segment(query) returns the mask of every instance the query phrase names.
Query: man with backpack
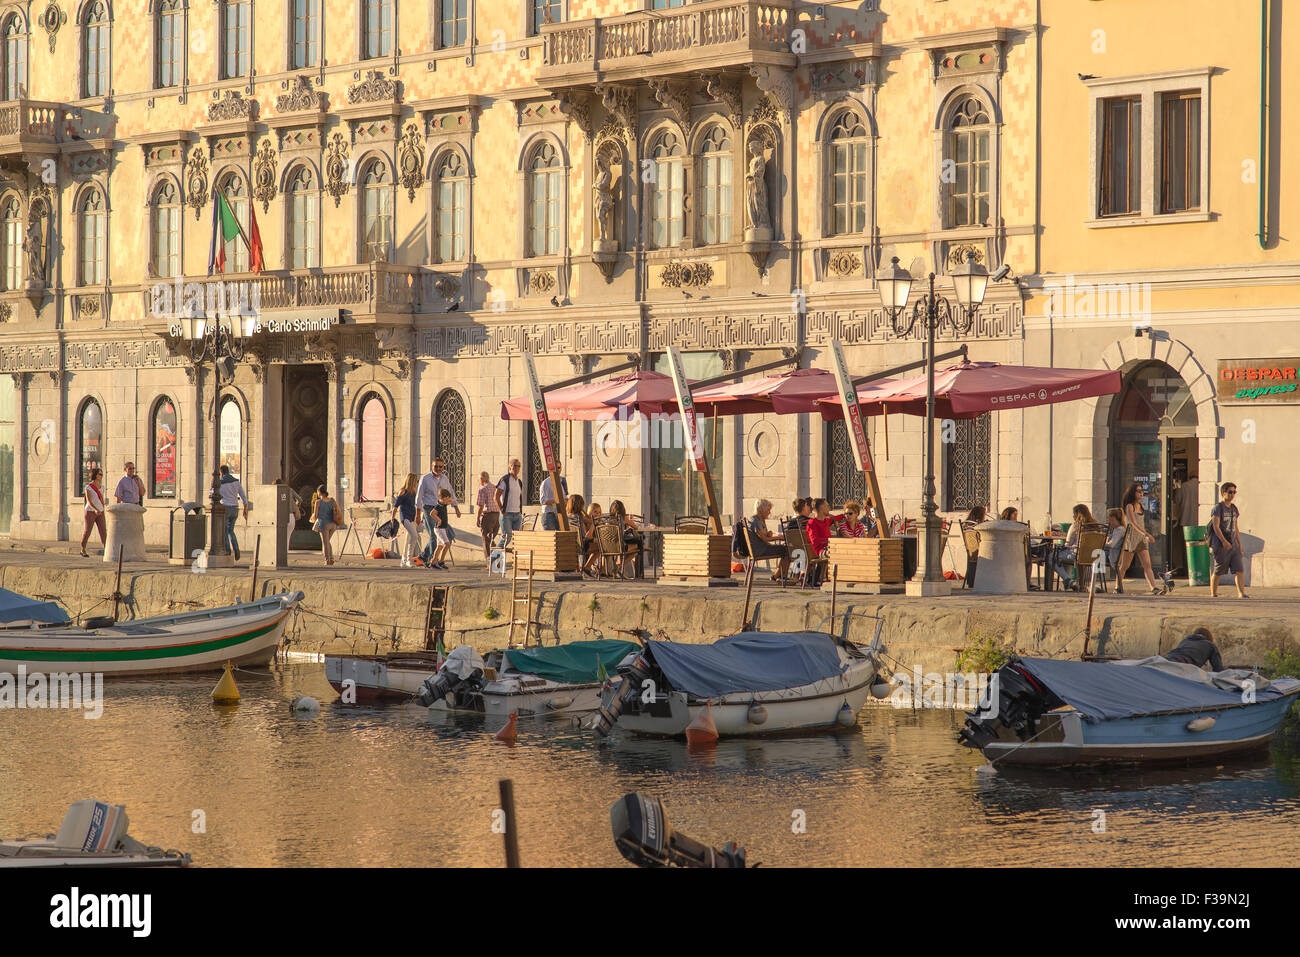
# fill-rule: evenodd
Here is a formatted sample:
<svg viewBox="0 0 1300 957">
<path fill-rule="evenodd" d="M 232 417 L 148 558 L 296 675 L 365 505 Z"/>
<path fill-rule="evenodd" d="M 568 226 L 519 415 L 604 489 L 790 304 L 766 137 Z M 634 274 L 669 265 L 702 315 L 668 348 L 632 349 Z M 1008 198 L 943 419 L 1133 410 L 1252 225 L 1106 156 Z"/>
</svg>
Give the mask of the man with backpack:
<svg viewBox="0 0 1300 957">
<path fill-rule="evenodd" d="M 499 545 L 504 548 L 512 541 L 514 533 L 522 528 L 522 510 L 524 503 L 524 488 L 520 477 L 521 461 L 516 458 L 510 461 L 510 471 L 502 476 L 496 485 L 495 498 L 497 509 L 501 513 L 500 522 L 501 538 Z"/>
</svg>

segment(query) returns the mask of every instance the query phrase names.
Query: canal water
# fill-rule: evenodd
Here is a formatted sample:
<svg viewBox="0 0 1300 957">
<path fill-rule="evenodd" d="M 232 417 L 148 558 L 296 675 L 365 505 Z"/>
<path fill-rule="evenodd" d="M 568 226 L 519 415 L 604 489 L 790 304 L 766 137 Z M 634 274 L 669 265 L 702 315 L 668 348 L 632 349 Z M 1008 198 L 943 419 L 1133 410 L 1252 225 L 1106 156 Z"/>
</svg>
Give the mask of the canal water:
<svg viewBox="0 0 1300 957">
<path fill-rule="evenodd" d="M 515 780 L 521 859 L 527 865 L 600 866 L 624 864 L 611 842 L 609 806 L 623 794 L 637 789 L 663 798 L 673 827 L 707 843 L 742 842 L 752 862 L 781 866 L 1145 865 L 1293 865 L 1291 845 L 1300 829 L 1300 732 L 1280 732 L 1262 757 L 1215 767 L 1063 773 L 990 770 L 983 758 L 955 744 L 960 712 L 898 710 L 871 702 L 857 728 L 838 734 L 757 741 L 725 741 L 699 752 L 680 742 L 615 736 L 597 747 L 564 719 L 522 718 L 514 747 L 492 741 L 502 722 L 473 715 L 432 714 L 415 706 L 345 707 L 338 703 L 318 662 L 292 661 L 280 672 L 239 673 L 242 703 L 218 708 L 208 698 L 216 676 L 108 682 L 102 718 L 87 721 L 79 711 L 0 710 L 0 837 L 54 832 L 69 804 L 88 797 L 126 805 L 133 836 L 148 843 L 187 850 L 203 866 L 499 866 L 503 860 L 501 835 L 492 831 L 498 778 Z M 320 712 L 307 720 L 290 712 L 289 701 L 298 692 L 324 701 Z"/>
</svg>

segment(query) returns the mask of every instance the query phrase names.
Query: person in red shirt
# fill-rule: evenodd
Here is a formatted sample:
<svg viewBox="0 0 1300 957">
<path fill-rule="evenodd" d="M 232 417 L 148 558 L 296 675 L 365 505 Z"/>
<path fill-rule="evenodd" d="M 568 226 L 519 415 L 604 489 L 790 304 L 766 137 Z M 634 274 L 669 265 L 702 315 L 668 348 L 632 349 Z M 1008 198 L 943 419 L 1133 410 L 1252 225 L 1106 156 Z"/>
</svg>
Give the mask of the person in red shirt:
<svg viewBox="0 0 1300 957">
<path fill-rule="evenodd" d="M 823 555 L 836 526 L 843 520 L 843 516 L 831 516 L 828 501 L 823 498 L 815 498 L 812 503 L 813 515 L 808 520 L 805 531 L 814 554 L 819 558 Z"/>
</svg>

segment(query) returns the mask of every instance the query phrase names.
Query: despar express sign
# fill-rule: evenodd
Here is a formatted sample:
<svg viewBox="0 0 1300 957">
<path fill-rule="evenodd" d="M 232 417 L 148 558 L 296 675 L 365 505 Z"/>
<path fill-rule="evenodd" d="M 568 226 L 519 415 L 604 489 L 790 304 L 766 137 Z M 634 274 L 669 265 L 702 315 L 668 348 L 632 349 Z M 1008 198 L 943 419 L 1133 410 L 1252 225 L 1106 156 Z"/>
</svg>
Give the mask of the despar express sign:
<svg viewBox="0 0 1300 957">
<path fill-rule="evenodd" d="M 1222 359 L 1218 361 L 1217 396 L 1220 402 L 1300 402 L 1297 373 L 1300 368 L 1300 357 L 1281 358 L 1245 359 Z"/>
</svg>

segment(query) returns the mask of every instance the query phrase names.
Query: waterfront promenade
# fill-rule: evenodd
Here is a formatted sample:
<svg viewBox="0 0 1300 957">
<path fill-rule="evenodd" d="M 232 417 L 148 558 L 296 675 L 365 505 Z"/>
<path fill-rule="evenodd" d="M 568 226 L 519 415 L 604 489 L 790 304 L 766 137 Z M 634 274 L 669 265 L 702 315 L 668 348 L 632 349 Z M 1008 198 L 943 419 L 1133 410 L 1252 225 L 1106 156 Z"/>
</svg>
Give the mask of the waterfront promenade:
<svg viewBox="0 0 1300 957">
<path fill-rule="evenodd" d="M 421 647 L 430 584 L 452 587 L 447 644 L 470 643 L 483 650 L 503 646 L 509 632 L 510 580 L 488 576 L 482 563 L 467 564 L 468 551 L 457 554 L 458 567 L 445 572 L 399 569 L 397 561 L 347 557 L 331 568 L 321 567 L 318 553 L 292 552 L 288 569 L 258 569 L 256 595 L 292 590 L 304 591 L 303 611 L 286 631 L 289 650 L 369 653 Z M 944 599 L 839 593 L 836 610 L 884 616 L 889 653 L 903 664 L 938 671 L 952 671 L 957 650 L 986 635 L 1023 654 L 1066 657 L 1082 651 L 1087 608 L 1087 594 L 1037 591 L 1015 596 L 978 596 L 956 590 Z M 1273 648 L 1300 649 L 1300 588 L 1252 588 L 1250 600 L 1237 600 L 1228 586 L 1213 600 L 1206 589 L 1179 585 L 1168 598 L 1138 594 L 1136 580 L 1130 593 L 1096 595 L 1091 648 L 1100 653 L 1135 658 L 1167 651 L 1197 624 L 1213 628 L 1228 664 L 1252 664 Z M 642 581 L 534 582 L 536 632 L 546 644 L 596 637 L 624 637 L 632 628 L 686 642 L 708 642 L 739 629 L 744 609 L 744 588 L 704 589 Z M 54 597 L 75 617 L 111 614 L 115 566 L 98 558 L 80 559 L 74 542 L 13 546 L 0 552 L 0 586 L 28 595 Z M 242 566 L 199 573 L 167 564 L 161 550 L 149 550 L 149 561 L 125 563 L 122 575 L 122 618 L 129 619 L 250 600 L 253 579 L 246 552 Z M 790 631 L 815 625 L 831 611 L 829 593 L 755 583 L 750 612 L 755 628 Z M 867 638 L 863 621 L 855 625 L 852 637 Z"/>
</svg>

